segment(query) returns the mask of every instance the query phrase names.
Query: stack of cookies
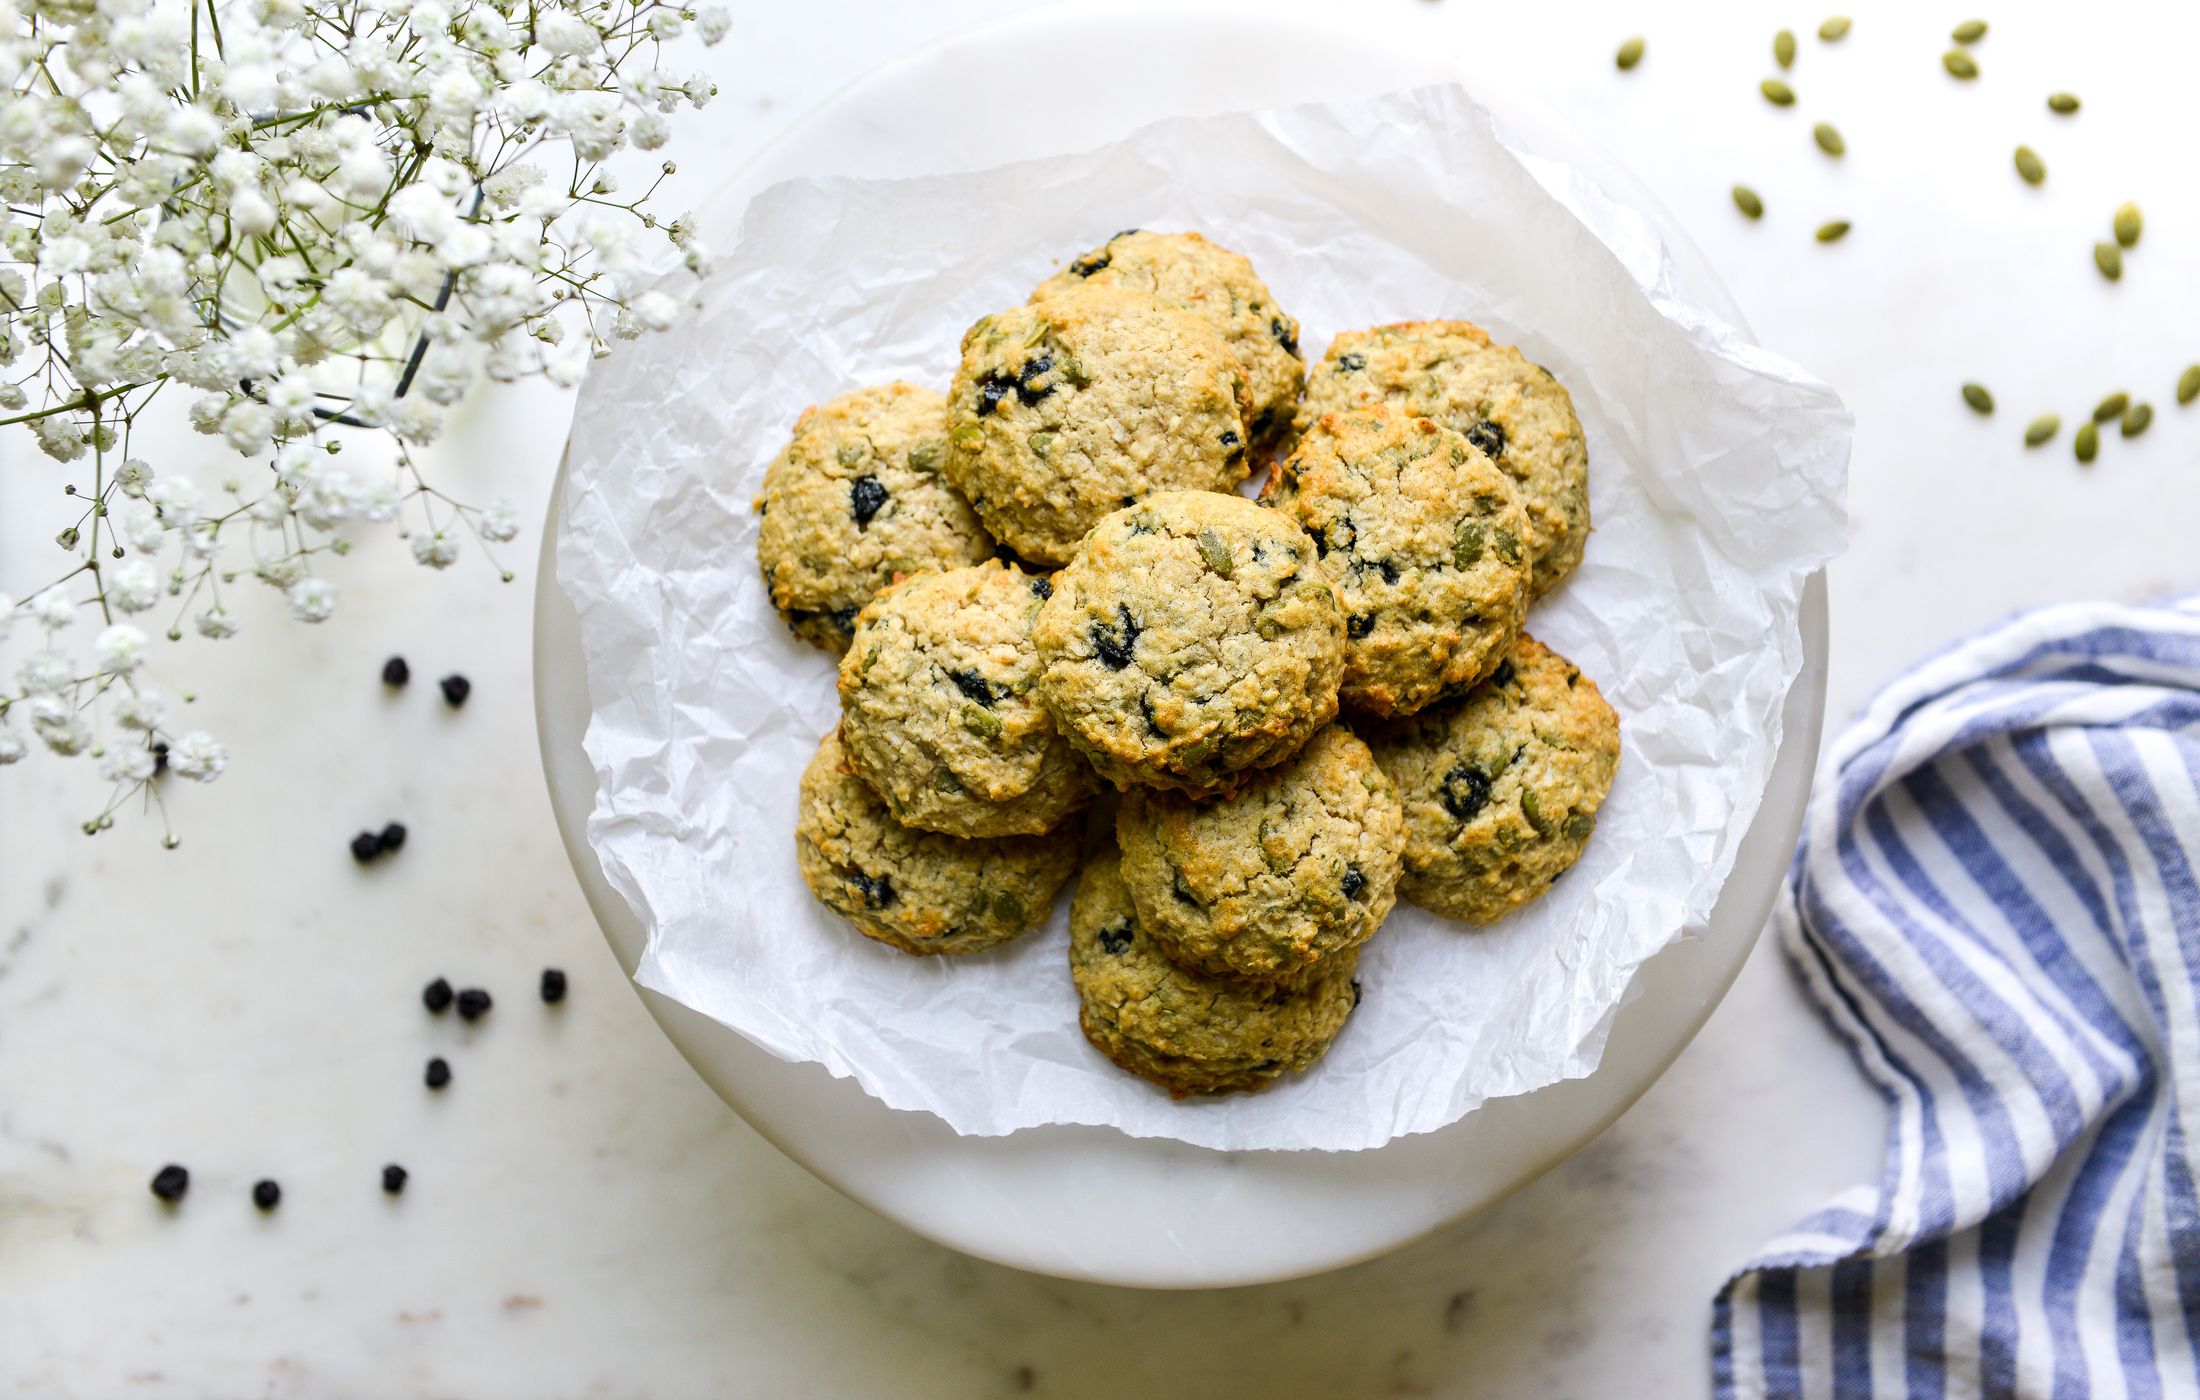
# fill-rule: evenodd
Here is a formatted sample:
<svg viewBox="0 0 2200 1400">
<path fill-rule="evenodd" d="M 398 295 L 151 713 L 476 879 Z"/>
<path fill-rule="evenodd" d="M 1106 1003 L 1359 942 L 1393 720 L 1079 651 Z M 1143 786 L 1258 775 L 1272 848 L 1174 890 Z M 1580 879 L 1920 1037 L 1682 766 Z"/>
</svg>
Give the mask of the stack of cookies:
<svg viewBox="0 0 2200 1400">
<path fill-rule="evenodd" d="M 763 482 L 759 551 L 770 596 L 796 636 L 839 655 L 840 718 L 803 775 L 796 846 L 805 882 L 862 933 L 913 954 L 981 952 L 1040 925 L 1081 860 L 1068 955 L 1086 1036 L 1114 1063 L 1181 1096 L 1253 1089 L 1319 1058 L 1362 998 L 1356 961 L 1399 897 L 1466 924 L 1487 924 L 1540 895 L 1583 851 L 1619 762 L 1618 722 L 1593 683 L 1522 630 L 1530 604 L 1576 569 L 1589 531 L 1584 441 L 1567 392 L 1546 372 L 1465 322 L 1404 323 L 1341 335 L 1310 373 L 1298 355 L 1298 330 L 1245 259 L 1199 236 L 1128 231 L 1074 260 L 1020 305 L 971 326 L 947 397 L 904 383 L 856 391 L 805 413 Z M 1088 851 L 1086 813 L 1111 795 L 1113 838 Z M 1237 493 L 1257 462 L 1269 467 L 1258 501 Z"/>
</svg>

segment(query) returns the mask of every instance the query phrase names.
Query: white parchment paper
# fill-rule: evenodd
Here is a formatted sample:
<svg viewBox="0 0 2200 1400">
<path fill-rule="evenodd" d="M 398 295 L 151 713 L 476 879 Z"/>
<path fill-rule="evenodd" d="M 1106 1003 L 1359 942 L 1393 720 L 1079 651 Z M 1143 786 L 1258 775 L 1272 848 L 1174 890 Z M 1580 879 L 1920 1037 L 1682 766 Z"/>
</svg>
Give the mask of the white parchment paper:
<svg viewBox="0 0 2200 1400">
<path fill-rule="evenodd" d="M 606 873 L 650 930 L 639 979 L 787 1059 L 819 1062 L 895 1108 L 935 1113 L 964 1134 L 996 1135 L 1043 1123 L 1097 1124 L 1219 1148 L 1362 1149 L 1453 1122 L 1482 1102 L 1591 1072 L 1634 969 L 1710 910 L 1774 760 L 1782 700 L 1801 663 L 1796 622 L 1803 577 L 1840 549 L 1850 418 L 1832 391 L 1680 297 L 1652 225 L 1570 169 L 1515 150 L 1461 90 L 1434 87 L 1382 97 L 1157 124 L 1101 151 L 952 176 L 895 181 L 795 180 L 759 195 L 686 325 L 605 360 L 586 383 L 572 437 L 559 577 L 579 608 L 594 714 L 585 741 L 600 784 L 588 834 Z M 1467 317 L 1520 346 L 1571 389 L 1588 437 L 1595 530 L 1580 574 L 1535 609 L 1529 627 L 1597 680 L 1622 717 L 1626 756 L 1587 856 L 1548 896 L 1494 928 L 1474 932 L 1402 904 L 1363 954 L 1364 1004 L 1314 1071 L 1258 1095 L 1182 1104 L 1111 1067 L 1082 1040 L 1066 960 L 1066 894 L 1049 925 L 1002 950 L 970 958 L 913 959 L 861 937 L 807 895 L 793 856 L 797 775 L 838 712 L 829 658 L 788 638 L 770 606 L 756 566 L 752 494 L 803 406 L 894 376 L 946 387 L 966 325 L 1012 303 L 1069 257 L 1130 226 L 1198 230 L 1250 256 L 1280 302 L 1302 319 L 1309 362 L 1337 331 L 1404 318 Z"/>
</svg>

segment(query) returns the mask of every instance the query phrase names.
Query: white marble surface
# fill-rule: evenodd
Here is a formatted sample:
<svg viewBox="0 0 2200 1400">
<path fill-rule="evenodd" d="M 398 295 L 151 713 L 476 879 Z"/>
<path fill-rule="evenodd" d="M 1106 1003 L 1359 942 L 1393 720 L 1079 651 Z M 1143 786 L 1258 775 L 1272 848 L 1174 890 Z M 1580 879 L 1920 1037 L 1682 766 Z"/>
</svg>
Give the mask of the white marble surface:
<svg viewBox="0 0 2200 1400">
<path fill-rule="evenodd" d="M 176 683 L 206 682 L 205 723 L 233 740 L 232 772 L 176 804 L 186 845 L 165 855 L 142 824 L 89 841 L 74 831 L 85 775 L 38 760 L 0 776 L 0 1394 L 27 1396 L 1345 1395 L 1702 1394 L 1709 1294 L 1759 1241 L 1876 1165 L 1880 1113 L 1765 947 L 1701 1037 L 1635 1109 L 1584 1153 L 1489 1214 L 1389 1258 L 1314 1280 L 1198 1296 L 1145 1294 L 1036 1279 L 959 1257 L 887 1225 L 810 1179 L 721 1107 L 659 1037 L 620 977 L 569 880 L 537 774 L 527 690 L 527 583 L 425 575 L 390 545 L 352 559 L 342 579 L 357 605 L 309 632 L 262 599 L 215 677 L 202 643 L 163 663 Z M 1763 339 L 1839 385 L 1858 414 L 1852 554 L 1833 569 L 1835 723 L 1888 671 L 1928 647 L 2026 602 L 2199 586 L 2200 408 L 2175 410 L 2169 383 L 2198 356 L 2200 192 L 2173 154 L 2200 17 L 2155 6 L 1996 6 L 1979 84 L 1958 87 L 1937 66 L 1954 9 L 1864 3 L 1844 48 L 1819 47 L 1803 12 L 1798 108 L 1775 113 L 1753 94 L 1777 20 L 1755 5 L 1500 7 L 1449 0 L 1366 0 L 1366 20 L 1515 71 L 1643 174 L 1724 271 Z M 682 175 L 697 191 L 825 92 L 912 45 L 1001 13 L 1002 3 L 814 0 L 747 8 L 711 62 L 725 95 L 681 136 Z M 468 492 L 540 504 L 568 405 L 533 390 L 478 407 L 438 453 L 438 469 Z M 47 575 L 49 470 L 10 439 L 0 451 L 0 589 L 19 593 Z M 2081 471 L 2065 445 L 2026 454 L 2015 438 L 2038 408 L 2076 416 L 2118 386 L 2156 401 L 2156 428 Z M 2150 230 L 2121 287 L 2099 282 L 2087 250 L 2123 197 L 2146 204 Z M 423 1016 L 416 990 L 435 974 L 492 988 L 498 1007 L 475 1029 Z M 399 858 L 361 872 L 343 848 L 352 831 L 396 817 L 415 833 Z M 144 1189 L 168 1159 L 192 1166 L 193 1192 L 172 1217 Z M 2007 171 L 2018 139 L 2046 155 L 2050 184 L 2030 192 Z M 1609 66 L 1617 40 L 1648 25 L 1650 57 L 1626 79 Z M 456 668 L 476 682 L 466 710 L 448 713 L 427 682 Z M 1851 154 L 1837 166 L 1810 147 L 1809 121 L 1838 120 Z M 1759 187 L 1773 212 L 1749 226 L 1725 202 L 1735 178 Z M 1980 377 L 2003 404 L 1989 423 L 1961 409 L 1955 386 Z M 392 700 L 374 678 L 388 652 L 410 657 L 417 682 Z M 565 967 L 573 994 L 554 1011 L 532 995 L 542 965 Z M 284 1182 L 283 1208 L 261 1219 L 245 1196 L 259 1175 Z M 2062 86 L 2088 98 L 2075 123 L 2048 117 L 2040 99 Z M 419 1087 L 424 1058 L 445 1053 L 456 1078 L 440 1097 Z M 1856 221 L 1845 245 L 1817 248 L 1808 230 L 1834 215 Z M 385 1201 L 376 1176 L 389 1159 L 413 1169 L 406 1196 Z"/>
</svg>

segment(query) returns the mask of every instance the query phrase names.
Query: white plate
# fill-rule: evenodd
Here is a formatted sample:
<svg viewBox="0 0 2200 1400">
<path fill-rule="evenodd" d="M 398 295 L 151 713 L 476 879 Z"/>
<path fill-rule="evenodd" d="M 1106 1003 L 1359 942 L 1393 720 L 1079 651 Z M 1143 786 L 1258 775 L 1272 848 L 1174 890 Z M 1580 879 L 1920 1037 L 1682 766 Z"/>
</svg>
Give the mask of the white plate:
<svg viewBox="0 0 2200 1400">
<path fill-rule="evenodd" d="M 1094 1128 L 1050 1127 L 992 1139 L 959 1137 L 933 1116 L 891 1110 L 814 1064 L 785 1064 L 724 1027 L 651 992 L 639 993 L 668 1036 L 721 1097 L 781 1150 L 847 1195 L 928 1238 L 983 1258 L 1065 1277 L 1162 1288 L 1237 1285 L 1318 1272 L 1391 1250 L 1488 1205 L 1558 1163 L 1618 1117 L 1680 1053 L 1722 997 L 1762 927 L 1799 826 L 1819 737 L 1825 681 L 1826 617 L 1822 576 L 1805 589 L 1801 619 L 1805 666 L 1786 703 L 1784 740 L 1760 809 L 1711 917 L 1641 969 L 1593 1076 L 1485 1106 L 1449 1128 L 1362 1153 L 1221 1153 Z M 1342 28 L 1240 10 L 1118 5 L 1050 10 L 950 40 L 876 71 L 838 94 L 762 153 L 703 208 L 704 226 L 728 237 L 753 193 L 792 175 L 923 175 L 1087 148 L 1169 115 L 1247 109 L 1381 91 L 1434 81 L 1460 81 L 1534 148 L 1572 164 L 1659 226 L 1689 292 L 1741 328 L 1742 316 L 1676 224 L 1637 183 L 1520 97 L 1426 55 L 1388 50 Z M 561 507 L 553 497 L 537 579 L 535 677 L 540 740 L 553 807 L 576 872 L 615 952 L 631 974 L 646 933 L 603 877 L 584 835 L 595 779 L 580 743 L 590 714 L 575 614 L 555 579 L 550 552 Z M 1047 123 L 999 123 L 998 112 L 1047 111 Z M 1064 55 L 1075 55 L 1075 84 L 1064 80 Z M 1165 22 L 1170 45 L 1149 42 Z"/>
</svg>

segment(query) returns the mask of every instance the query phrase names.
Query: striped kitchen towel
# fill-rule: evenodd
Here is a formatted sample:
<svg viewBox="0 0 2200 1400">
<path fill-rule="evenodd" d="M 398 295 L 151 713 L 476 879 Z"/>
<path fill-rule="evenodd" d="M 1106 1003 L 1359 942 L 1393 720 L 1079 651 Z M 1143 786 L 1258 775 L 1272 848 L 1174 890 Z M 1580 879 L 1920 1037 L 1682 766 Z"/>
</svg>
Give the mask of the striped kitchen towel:
<svg viewBox="0 0 2200 1400">
<path fill-rule="evenodd" d="M 1892 1112 L 1882 1181 L 1844 1193 L 1772 1244 L 1716 1298 L 1713 1377 L 1719 1397 L 2200 1396 L 2200 829 L 2200 595 L 2146 606 L 2064 605 L 2020 616 L 1930 659 L 1882 691 L 1828 756 L 1775 921 L 1785 953 Z"/>
</svg>

